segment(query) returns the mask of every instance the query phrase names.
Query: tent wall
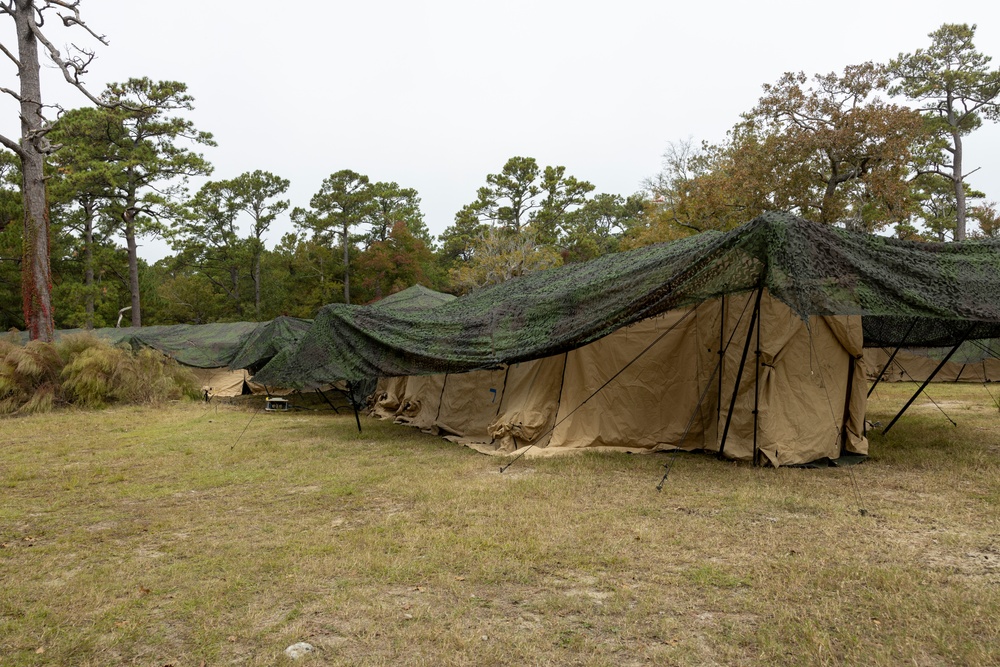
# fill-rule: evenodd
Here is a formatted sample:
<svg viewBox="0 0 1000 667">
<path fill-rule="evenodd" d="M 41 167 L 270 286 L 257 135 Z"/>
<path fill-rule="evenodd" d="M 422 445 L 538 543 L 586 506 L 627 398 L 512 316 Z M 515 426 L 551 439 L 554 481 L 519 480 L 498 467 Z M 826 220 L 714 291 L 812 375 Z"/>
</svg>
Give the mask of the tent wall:
<svg viewBox="0 0 1000 667">
<path fill-rule="evenodd" d="M 248 379 L 247 371 L 243 370 L 230 370 L 226 368 L 189 368 L 201 384 L 202 392 L 208 391 L 209 396 L 231 397 L 243 395 L 244 382 Z"/>
<path fill-rule="evenodd" d="M 891 366 L 883 374 L 881 381 L 895 382 L 900 381 L 925 381 L 939 364 L 938 360 L 914 350 L 904 348 L 898 351 Z M 951 361 L 947 362 L 932 380 L 936 382 L 970 382 L 979 383 L 1000 381 L 1000 359 L 990 357 L 983 360 L 965 364 Z M 881 348 L 866 348 L 863 353 L 868 379 L 874 379 L 886 364 L 893 350 Z"/>
<path fill-rule="evenodd" d="M 794 465 L 850 453 L 867 453 L 867 442 L 862 434 L 866 394 L 860 317 L 811 318 L 808 326 L 785 305 L 764 295 L 760 308 L 759 366 L 757 328 L 748 332 L 755 294 L 706 302 L 691 311 L 673 311 L 641 322 L 565 354 L 513 365 L 505 369 L 444 376 L 408 377 L 402 390 L 397 381 L 382 381 L 381 413 L 484 451 L 510 452 L 535 443 L 531 456 L 586 449 L 637 452 L 675 449 L 718 451 L 738 373 L 740 357 L 749 332 L 750 347 L 724 449 L 726 457 L 752 461 L 756 444 L 762 461 L 775 465 Z M 848 376 L 852 366 L 855 374 L 848 393 Z M 845 429 L 845 403 L 851 402 Z M 758 408 L 756 430 L 754 423 L 755 401 Z"/>
</svg>

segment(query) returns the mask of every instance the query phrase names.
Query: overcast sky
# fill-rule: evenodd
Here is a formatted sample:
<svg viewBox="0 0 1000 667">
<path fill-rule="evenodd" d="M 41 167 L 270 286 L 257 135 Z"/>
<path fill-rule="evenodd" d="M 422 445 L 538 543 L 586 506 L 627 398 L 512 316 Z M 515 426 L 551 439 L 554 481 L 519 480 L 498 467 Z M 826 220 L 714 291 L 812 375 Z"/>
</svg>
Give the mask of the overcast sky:
<svg viewBox="0 0 1000 667">
<path fill-rule="evenodd" d="M 773 82 L 785 71 L 826 73 L 868 60 L 881 61 L 929 45 L 927 34 L 945 22 L 979 24 L 975 45 L 1000 67 L 1000 2 L 981 0 L 954 2 L 846 0 L 837 3 L 616 0 L 504 0 L 398 0 L 266 2 L 262 0 L 82 0 L 82 18 L 111 41 L 104 48 L 78 30 L 51 29 L 52 41 L 90 46 L 98 52 L 87 83 L 96 94 L 107 82 L 142 76 L 185 82 L 195 99 L 194 124 L 214 134 L 219 147 L 205 150 L 217 180 L 260 168 L 290 179 L 292 206 L 305 206 L 327 175 L 345 168 L 418 190 L 430 231 L 438 235 L 493 173 L 512 155 L 535 157 L 541 165 L 564 165 L 570 174 L 594 183 L 598 191 L 626 195 L 641 190 L 643 180 L 657 172 L 668 142 L 686 139 L 717 141 L 759 97 L 761 84 Z M 1000 127 L 993 123 L 968 139 L 966 165 L 981 168 L 970 182 L 1000 200 Z M 50 73 L 43 83 L 43 97 L 70 107 L 86 103 Z M 16 108 L 5 99 L 0 108 L 0 132 L 17 134 Z M 142 253 L 152 261 L 170 252 L 165 243 L 146 240 Z M 286 213 L 270 236 L 271 244 L 292 227 Z M 0 39 L 13 48 L 11 21 L 5 17 Z M 0 85 L 16 88 L 13 66 L 7 65 Z"/>
</svg>

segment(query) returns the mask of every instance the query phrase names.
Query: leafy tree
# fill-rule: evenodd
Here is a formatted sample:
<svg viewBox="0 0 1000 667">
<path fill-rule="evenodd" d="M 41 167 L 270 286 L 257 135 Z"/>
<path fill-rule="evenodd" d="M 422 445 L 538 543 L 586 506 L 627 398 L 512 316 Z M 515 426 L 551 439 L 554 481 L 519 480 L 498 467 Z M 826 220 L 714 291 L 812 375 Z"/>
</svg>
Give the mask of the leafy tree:
<svg viewBox="0 0 1000 667">
<path fill-rule="evenodd" d="M 47 15 L 53 11 L 64 26 L 81 28 L 105 45 L 106 40 L 89 29 L 81 19 L 78 0 L 2 0 L 0 4 L 0 14 L 13 18 L 16 30 L 17 53 L 0 43 L 0 49 L 14 65 L 19 83 L 18 92 L 1 86 L 0 91 L 9 95 L 17 101 L 20 109 L 21 131 L 18 141 L 0 134 L 0 143 L 15 154 L 20 160 L 23 208 L 22 297 L 25 323 L 32 339 L 51 341 L 54 334 L 51 281 L 49 214 L 44 167 L 45 158 L 57 148 L 46 137 L 51 127 L 44 117 L 40 85 L 39 48 L 43 50 L 64 76 L 67 82 L 79 89 L 94 103 L 98 101 L 83 87 L 82 78 L 95 54 L 74 47 L 65 59 L 42 30 Z"/>
<path fill-rule="evenodd" d="M 639 194 L 634 194 L 626 198 L 616 195 L 602 193 L 587 201 L 583 206 L 567 215 L 565 224 L 567 249 L 564 253 L 564 259 L 571 262 L 586 261 L 602 255 L 617 252 L 625 235 L 644 218 L 645 198 Z"/>
<path fill-rule="evenodd" d="M 454 268 L 459 264 L 471 261 L 473 257 L 476 241 L 489 229 L 489 225 L 481 221 L 471 205 L 462 208 L 455 216 L 455 223 L 444 231 L 440 237 L 441 247 L 438 253 L 438 260 L 442 267 L 447 270 Z"/>
<path fill-rule="evenodd" d="M 21 240 L 23 228 L 12 223 L 23 218 L 20 178 L 20 160 L 13 154 L 7 151 L 0 151 L 0 332 L 13 328 L 24 329 L 24 317 L 20 295 L 21 271 Z"/>
<path fill-rule="evenodd" d="M 921 136 L 922 124 L 918 116 L 910 110 L 881 100 L 876 94 L 888 82 L 881 68 L 871 63 L 846 67 L 843 74 L 816 75 L 810 86 L 804 74 L 787 73 L 774 85 L 764 85 L 764 95 L 754 109 L 744 115 L 743 141 L 757 141 L 777 157 L 772 188 L 773 202 L 782 210 L 795 210 L 805 217 L 828 223 L 853 219 L 855 225 L 869 230 L 906 217 L 909 210 L 908 189 L 906 181 L 911 146 Z"/>
<path fill-rule="evenodd" d="M 919 157 L 917 168 L 919 174 L 934 173 L 949 180 L 955 193 L 955 240 L 964 240 L 966 236 L 967 198 L 965 179 L 969 172 L 965 170 L 963 138 L 981 126 L 983 119 L 1000 120 L 1000 69 L 989 70 L 991 58 L 977 51 L 973 42 L 977 25 L 947 23 L 928 35 L 932 41 L 930 47 L 899 56 L 888 65 L 895 81 L 890 93 L 903 95 L 916 102 L 934 139 Z"/>
<path fill-rule="evenodd" d="M 594 190 L 594 185 L 565 174 L 565 167 L 559 166 L 541 169 L 533 157 L 512 157 L 505 164 L 500 173 L 486 175 L 487 185 L 478 189 L 476 201 L 468 207 L 481 221 L 494 227 L 513 233 L 519 233 L 531 224 L 539 242 L 555 243 L 559 236 L 564 216 L 573 208 L 583 204 L 588 193 Z"/>
<path fill-rule="evenodd" d="M 339 261 L 333 248 L 327 243 L 305 234 L 285 234 L 271 255 L 264 256 L 274 274 L 281 277 L 276 282 L 284 287 L 285 292 L 280 310 L 276 313 L 301 317 L 313 317 L 319 308 L 336 300 L 338 292 L 343 292 L 343 264 Z"/>
<path fill-rule="evenodd" d="M 489 227 L 474 244 L 473 257 L 469 262 L 459 266 L 451 271 L 451 279 L 456 289 L 463 293 L 486 286 L 501 283 L 521 275 L 558 266 L 562 263 L 561 256 L 549 246 L 537 244 L 530 229 L 517 234 L 504 229 Z"/>
<path fill-rule="evenodd" d="M 441 277 L 432 251 L 422 239 L 417 237 L 404 221 L 397 221 L 385 240 L 377 241 L 369 245 L 357 258 L 356 267 L 360 280 L 360 286 L 368 301 L 376 300 L 419 283 L 433 288 L 439 286 Z"/>
<path fill-rule="evenodd" d="M 923 128 L 918 113 L 884 101 L 877 96 L 887 80 L 881 67 L 868 63 L 847 67 L 842 74 L 817 75 L 810 80 L 804 73 L 785 73 L 776 84 L 764 84 L 762 98 L 729 133 L 726 143 L 695 148 L 690 143 L 673 145 L 665 157 L 665 170 L 651 185 L 654 201 L 662 205 L 654 219 L 698 231 L 709 228 L 729 229 L 767 210 L 789 211 L 818 222 L 843 224 L 870 231 L 907 218 L 913 205 L 907 178 L 913 144 L 922 138 Z"/>
<path fill-rule="evenodd" d="M 81 290 L 74 291 L 74 297 L 82 300 L 84 308 L 83 327 L 93 328 L 95 320 L 95 305 L 100 291 L 97 286 L 97 277 L 100 271 L 96 255 L 99 248 L 109 248 L 108 237 L 115 223 L 107 217 L 114 177 L 119 167 L 107 161 L 105 124 L 102 111 L 94 108 L 82 108 L 65 112 L 54 126 L 51 138 L 62 146 L 50 159 L 53 166 L 49 190 L 49 199 L 64 230 L 76 233 L 79 238 L 80 256 L 83 266 L 83 285 Z"/>
<path fill-rule="evenodd" d="M 310 210 L 295 208 L 292 213 L 293 221 L 300 229 L 310 231 L 314 241 L 332 246 L 335 239 L 339 237 L 343 255 L 343 288 L 344 302 L 350 304 L 350 271 L 351 229 L 363 223 L 373 215 L 374 209 L 370 179 L 366 176 L 350 170 L 341 170 L 331 175 L 323 181 L 320 189 L 310 200 Z"/>
<path fill-rule="evenodd" d="M 205 184 L 188 204 L 189 213 L 186 219 L 178 224 L 172 234 L 172 246 L 178 253 L 176 260 L 179 266 L 187 265 L 195 267 L 199 275 L 206 279 L 225 294 L 233 312 L 238 317 L 244 316 L 241 295 L 241 277 L 247 249 L 238 232 L 236 220 L 239 211 L 233 206 L 225 182 L 210 182 Z"/>
<path fill-rule="evenodd" d="M 193 99 L 184 83 L 167 81 L 154 82 L 147 78 L 134 78 L 122 83 L 110 83 L 100 98 L 107 107 L 99 110 L 107 163 L 112 166 L 109 209 L 120 223 L 120 228 L 125 238 L 128 258 L 132 326 L 142 326 L 141 299 L 137 237 L 161 233 L 163 222 L 184 219 L 183 201 L 188 177 L 211 174 L 212 167 L 200 154 L 192 151 L 185 143 L 204 146 L 216 146 L 210 133 L 197 130 L 191 120 L 168 114 L 193 110 Z"/>
<path fill-rule="evenodd" d="M 230 206 L 250 217 L 251 229 L 249 240 L 249 250 L 251 261 L 251 274 L 254 285 L 254 305 L 256 317 L 261 319 L 261 293 L 262 277 L 261 264 L 264 251 L 263 236 L 277 217 L 289 207 L 289 200 L 275 199 L 286 193 L 290 185 L 289 181 L 266 171 L 257 170 L 242 174 L 231 180 L 224 182 L 228 193 Z"/>
<path fill-rule="evenodd" d="M 188 218 L 177 225 L 171 235 L 179 266 L 187 264 L 197 268 L 198 273 L 227 296 L 231 313 L 238 317 L 244 317 L 245 293 L 241 285 L 248 278 L 253 284 L 253 305 L 255 316 L 259 319 L 261 315 L 261 264 L 264 251 L 263 236 L 278 215 L 288 207 L 288 201 L 273 199 L 288 190 L 289 182 L 268 172 L 258 171 L 244 173 L 234 179 L 207 182 L 188 204 Z M 240 220 L 243 215 L 250 218 L 250 230 L 246 237 L 241 237 Z"/>
<path fill-rule="evenodd" d="M 977 221 L 979 230 L 975 235 L 982 238 L 990 238 L 995 239 L 1000 238 L 1000 212 L 995 201 L 970 208 L 969 215 Z"/>
<path fill-rule="evenodd" d="M 424 221 L 420 206 L 420 199 L 416 190 L 411 188 L 403 188 L 394 182 L 375 182 L 370 188 L 371 206 L 365 221 L 370 227 L 365 239 L 365 245 L 369 246 L 374 243 L 387 241 L 398 223 L 402 222 L 414 237 L 421 239 L 428 248 L 432 245 L 432 238 Z"/>
</svg>

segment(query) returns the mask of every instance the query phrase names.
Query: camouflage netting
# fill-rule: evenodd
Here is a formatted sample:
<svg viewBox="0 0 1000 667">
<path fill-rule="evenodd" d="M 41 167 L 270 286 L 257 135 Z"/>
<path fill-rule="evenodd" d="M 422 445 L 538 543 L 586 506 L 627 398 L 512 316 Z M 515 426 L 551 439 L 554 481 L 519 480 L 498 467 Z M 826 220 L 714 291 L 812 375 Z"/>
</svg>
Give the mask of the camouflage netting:
<svg viewBox="0 0 1000 667">
<path fill-rule="evenodd" d="M 620 328 L 673 309 L 690 306 L 720 296 L 764 287 L 804 318 L 813 315 L 864 315 L 866 345 L 948 346 L 964 338 L 986 338 L 1000 335 L 1000 243 L 987 241 L 946 244 L 912 242 L 849 232 L 784 214 L 765 214 L 730 233 L 709 232 L 668 244 L 645 247 L 522 277 L 434 307 L 409 311 L 391 311 L 375 306 L 326 305 L 296 349 L 284 351 L 254 377 L 257 381 L 289 386 L 312 386 L 338 379 L 469 371 L 549 356 L 585 345 Z"/>
<path fill-rule="evenodd" d="M 246 369 L 252 373 L 257 371 L 283 349 L 295 345 L 302 336 L 312 326 L 312 320 L 282 316 L 259 326 L 244 338 L 239 348 L 226 365 L 233 369 Z"/>
<path fill-rule="evenodd" d="M 385 297 L 370 306 L 378 308 L 387 308 L 397 311 L 422 310 L 439 306 L 455 299 L 455 295 L 434 291 L 419 284 Z"/>
<path fill-rule="evenodd" d="M 251 322 L 217 323 L 198 325 L 168 325 L 133 328 L 66 329 L 55 331 L 57 340 L 69 335 L 87 333 L 116 344 L 127 344 L 135 350 L 146 348 L 154 349 L 184 365 L 199 368 L 219 368 L 229 366 L 235 369 L 246 367 L 235 364 L 246 359 L 261 366 L 283 346 L 293 344 L 311 322 L 294 318 L 279 318 L 271 322 L 259 323 Z M 19 334 L 22 343 L 27 342 L 27 332 Z"/>
</svg>

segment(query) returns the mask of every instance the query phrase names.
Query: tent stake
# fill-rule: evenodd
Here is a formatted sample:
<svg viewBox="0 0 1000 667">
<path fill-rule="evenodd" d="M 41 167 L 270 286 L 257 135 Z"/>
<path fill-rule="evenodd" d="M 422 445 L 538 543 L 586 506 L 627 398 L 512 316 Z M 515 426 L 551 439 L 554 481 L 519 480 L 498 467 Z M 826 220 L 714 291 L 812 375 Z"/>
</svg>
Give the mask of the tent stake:
<svg viewBox="0 0 1000 667">
<path fill-rule="evenodd" d="M 966 332 L 959 341 L 949 352 L 934 370 L 886 427 L 882 432 L 884 436 L 905 412 L 949 360 L 952 356 L 965 341 L 965 339 L 972 331 L 975 325 L 972 325 Z"/>
<path fill-rule="evenodd" d="M 762 293 L 762 287 L 758 287 L 754 308 L 748 330 L 748 334 L 743 349 L 734 387 L 720 444 L 718 454 L 719 459 L 723 458 L 725 446 L 732 418 L 744 368 L 749 349 L 753 336 L 756 320 L 759 315 L 760 304 Z"/>
</svg>

